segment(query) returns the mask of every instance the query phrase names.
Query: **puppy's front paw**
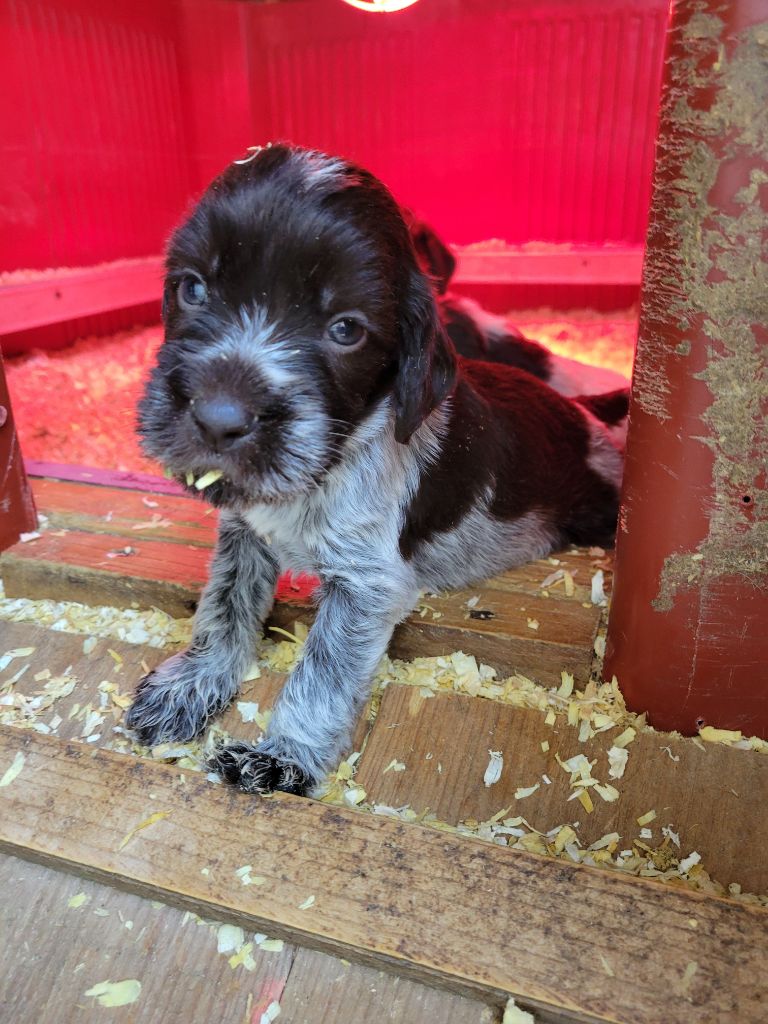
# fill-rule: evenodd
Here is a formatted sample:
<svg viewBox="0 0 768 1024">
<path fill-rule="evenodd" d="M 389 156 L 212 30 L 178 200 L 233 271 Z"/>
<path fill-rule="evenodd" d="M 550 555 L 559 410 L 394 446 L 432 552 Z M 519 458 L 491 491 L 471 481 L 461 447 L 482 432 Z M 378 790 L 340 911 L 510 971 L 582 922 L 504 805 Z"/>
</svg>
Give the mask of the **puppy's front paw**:
<svg viewBox="0 0 768 1024">
<path fill-rule="evenodd" d="M 219 677 L 211 671 L 206 663 L 183 652 L 167 660 L 140 681 L 133 702 L 125 716 L 126 727 L 134 731 L 142 744 L 152 746 L 164 742 L 189 740 L 202 733 L 211 717 L 221 711 L 233 697 L 236 689 L 231 680 Z"/>
<path fill-rule="evenodd" d="M 212 756 L 209 762 L 211 769 L 219 774 L 228 782 L 246 792 L 255 793 L 270 793 L 276 790 L 297 795 L 306 795 L 315 783 L 314 779 L 297 764 L 273 756 L 248 743 L 233 743 L 218 748 Z"/>
</svg>

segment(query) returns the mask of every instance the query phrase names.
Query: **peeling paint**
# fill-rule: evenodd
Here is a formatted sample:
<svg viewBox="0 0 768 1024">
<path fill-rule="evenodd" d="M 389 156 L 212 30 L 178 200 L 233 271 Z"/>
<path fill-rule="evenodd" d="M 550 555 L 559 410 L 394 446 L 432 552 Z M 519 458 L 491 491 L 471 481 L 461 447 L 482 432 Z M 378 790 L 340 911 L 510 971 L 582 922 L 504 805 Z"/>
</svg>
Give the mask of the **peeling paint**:
<svg viewBox="0 0 768 1024">
<path fill-rule="evenodd" d="M 686 360 L 706 347 L 706 366 L 694 379 L 704 382 L 711 396 L 697 440 L 712 451 L 712 493 L 708 533 L 696 551 L 676 553 L 666 558 L 654 607 L 660 611 L 671 609 L 677 590 L 701 579 L 735 573 L 765 587 L 768 568 L 768 344 L 758 333 L 768 325 L 768 211 L 765 199 L 768 177 L 768 23 L 753 26 L 730 38 L 724 21 L 701 0 L 681 33 L 682 50 L 668 69 L 669 87 L 665 92 L 657 157 L 658 168 L 650 226 L 640 333 L 643 354 L 633 386 L 635 400 L 643 412 L 664 422 L 670 418 L 671 389 L 662 368 L 672 355 Z M 670 350 L 668 327 L 671 315 L 682 339 Z"/>
</svg>

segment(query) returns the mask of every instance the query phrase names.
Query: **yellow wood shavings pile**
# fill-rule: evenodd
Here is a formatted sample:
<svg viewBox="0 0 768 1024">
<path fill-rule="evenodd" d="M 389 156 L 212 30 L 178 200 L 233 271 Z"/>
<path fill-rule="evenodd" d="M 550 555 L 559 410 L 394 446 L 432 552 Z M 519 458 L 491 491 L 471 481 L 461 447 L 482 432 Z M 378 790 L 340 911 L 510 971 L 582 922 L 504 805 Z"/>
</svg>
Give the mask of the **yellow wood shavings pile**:
<svg viewBox="0 0 768 1024">
<path fill-rule="evenodd" d="M 190 643 L 192 634 L 192 618 L 176 619 L 159 610 L 119 609 L 107 606 L 89 606 L 74 602 L 59 602 L 48 600 L 9 599 L 0 595 L 0 620 L 15 622 L 28 622 L 60 632 L 85 634 L 89 637 L 107 638 L 160 648 Z"/>
</svg>

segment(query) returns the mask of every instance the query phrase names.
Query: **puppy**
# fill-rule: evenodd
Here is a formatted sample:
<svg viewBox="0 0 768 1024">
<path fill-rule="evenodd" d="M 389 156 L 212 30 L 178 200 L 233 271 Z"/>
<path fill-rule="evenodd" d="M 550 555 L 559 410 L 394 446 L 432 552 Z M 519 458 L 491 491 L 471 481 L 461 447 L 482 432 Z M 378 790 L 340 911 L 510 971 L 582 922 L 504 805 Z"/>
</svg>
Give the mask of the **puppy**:
<svg viewBox="0 0 768 1024">
<path fill-rule="evenodd" d="M 625 437 L 629 395 L 629 381 L 618 373 L 604 368 L 592 366 L 552 353 L 542 345 L 527 338 L 507 320 L 486 311 L 476 301 L 447 291 L 457 265 L 454 255 L 429 225 L 407 214 L 411 235 L 420 264 L 431 279 L 436 292 L 440 320 L 456 349 L 463 357 L 501 363 L 525 370 L 547 383 L 560 393 L 568 396 L 593 395 L 616 391 L 624 392 L 623 400 L 616 396 L 614 407 L 618 413 L 623 401 L 624 412 L 614 424 Z"/>
<path fill-rule="evenodd" d="M 169 246 L 165 299 L 165 338 L 139 409 L 144 450 L 164 463 L 181 482 L 211 474 L 203 496 L 221 510 L 219 539 L 189 648 L 142 679 L 126 722 L 146 745 L 192 738 L 233 699 L 249 663 L 282 570 L 311 572 L 320 578 L 318 610 L 300 661 L 281 690 L 263 743 L 222 746 L 214 758 L 214 769 L 246 791 L 305 793 L 339 760 L 395 625 L 411 611 L 421 591 L 461 586 L 572 543 L 612 544 L 623 459 L 591 411 L 517 369 L 460 359 L 441 326 L 431 286 L 419 267 L 405 222 L 389 192 L 369 172 L 316 152 L 274 144 L 233 165 L 215 180 Z"/>
</svg>

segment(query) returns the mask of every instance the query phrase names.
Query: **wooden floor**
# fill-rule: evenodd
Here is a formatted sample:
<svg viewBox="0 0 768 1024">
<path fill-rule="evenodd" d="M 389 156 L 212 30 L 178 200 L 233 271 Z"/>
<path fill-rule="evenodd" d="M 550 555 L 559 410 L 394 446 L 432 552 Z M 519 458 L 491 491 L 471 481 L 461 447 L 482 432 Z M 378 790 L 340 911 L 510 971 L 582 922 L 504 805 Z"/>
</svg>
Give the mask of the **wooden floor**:
<svg viewBox="0 0 768 1024">
<path fill-rule="evenodd" d="M 520 851 L 392 818 L 290 797 L 259 800 L 229 791 L 181 765 L 137 758 L 116 727 L 136 681 L 168 652 L 111 638 L 85 643 L 84 636 L 0 620 L 0 650 L 28 650 L 0 670 L 0 699 L 13 693 L 33 700 L 50 677 L 72 679 L 42 716 L 19 722 L 1 703 L 0 769 L 21 763 L 19 775 L 0 789 L 0 884 L 8 894 L 0 914 L 4 969 L 0 974 L 0 1001 L 14 1022 L 102 1020 L 110 1012 L 127 1021 L 228 1021 L 259 1024 L 270 1003 L 280 1004 L 280 1021 L 498 1022 L 508 995 L 535 1012 L 537 1021 L 624 1021 L 628 1024 L 765 1020 L 767 911 L 698 892 Z M 561 714 L 549 725 L 542 710 L 451 692 L 428 696 L 417 686 L 389 685 L 374 720 L 362 719 L 355 738 L 357 775 L 369 804 L 433 813 L 446 827 L 520 815 L 542 834 L 568 821 L 584 846 L 616 831 L 622 848 L 648 847 L 659 862 L 696 853 L 714 880 L 752 892 L 768 892 L 768 758 L 756 753 L 638 730 L 616 800 L 582 807 L 559 763 L 580 752 L 603 767 L 619 726 L 579 742 L 579 728 Z M 190 498 L 54 480 L 34 480 L 38 506 L 48 519 L 41 536 L 3 554 L 0 569 L 8 596 L 85 600 L 122 607 L 155 605 L 177 615 L 189 614 L 203 581 L 214 533 L 214 516 Z M 598 552 L 573 552 L 530 565 L 461 594 L 428 597 L 392 642 L 395 655 L 411 657 L 465 650 L 505 674 L 519 672 L 546 686 L 560 685 L 563 668 L 587 683 L 603 611 L 589 602 L 591 576 L 599 566 L 610 580 L 610 560 Z M 139 980 L 138 1000 L 111 1012 L 85 993 L 101 981 Z M 286 585 L 274 620 L 283 625 L 312 618 L 306 589 Z M 242 699 L 268 709 L 285 676 L 267 671 L 244 685 Z M 242 930 L 241 963 L 216 950 L 222 922 Z M 221 719 L 223 729 L 246 740 L 260 731 L 233 707 Z M 482 783 L 491 750 L 503 752 L 503 772 L 494 786 Z M 245 886 L 236 869 L 249 864 L 260 883 Z M 650 837 L 636 820 L 653 809 Z M 61 719 L 47 736 L 30 726 Z M 260 948 L 253 933 L 282 941 Z M 541 586 L 558 569 L 568 576 Z M 663 827 L 680 839 L 672 848 Z"/>
</svg>

